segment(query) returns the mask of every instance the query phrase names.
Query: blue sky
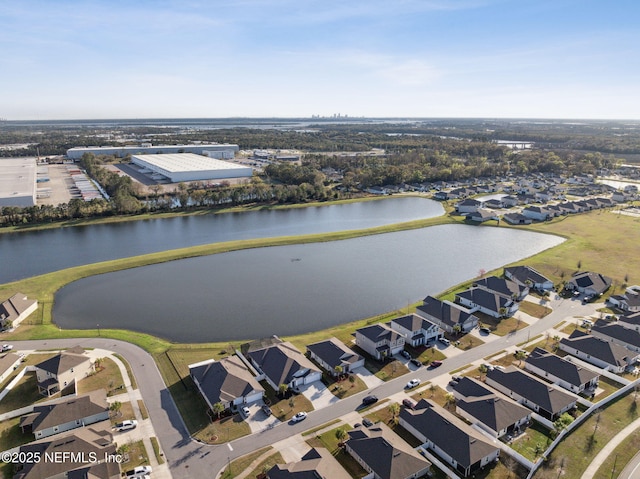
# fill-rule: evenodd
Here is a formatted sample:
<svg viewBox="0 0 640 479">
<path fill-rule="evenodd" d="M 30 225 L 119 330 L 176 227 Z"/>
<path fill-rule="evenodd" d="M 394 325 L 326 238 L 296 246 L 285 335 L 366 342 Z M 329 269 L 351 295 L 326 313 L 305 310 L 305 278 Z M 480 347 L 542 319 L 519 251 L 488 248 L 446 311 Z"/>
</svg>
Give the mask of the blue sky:
<svg viewBox="0 0 640 479">
<path fill-rule="evenodd" d="M 353 116 L 390 117 L 640 118 L 640 2 L 634 0 L 323 0 L 218 0 L 202 1 L 0 0 L 0 116 L 11 120 L 30 119 L 271 116 L 284 117 L 339 114 Z"/>
</svg>

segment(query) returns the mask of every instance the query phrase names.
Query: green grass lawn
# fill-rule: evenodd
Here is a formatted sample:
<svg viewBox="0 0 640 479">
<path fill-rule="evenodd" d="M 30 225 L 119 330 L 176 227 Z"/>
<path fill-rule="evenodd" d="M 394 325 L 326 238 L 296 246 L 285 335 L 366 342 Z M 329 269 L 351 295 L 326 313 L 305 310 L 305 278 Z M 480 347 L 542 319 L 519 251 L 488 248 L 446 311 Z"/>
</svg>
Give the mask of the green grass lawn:
<svg viewBox="0 0 640 479">
<path fill-rule="evenodd" d="M 205 427 L 200 429 L 193 437 L 200 440 L 209 444 L 222 444 L 250 434 L 251 430 L 249 426 L 240 414 L 233 414 L 232 416 L 223 418 L 220 420 L 210 421 Z"/>
<path fill-rule="evenodd" d="M 595 396 L 593 402 L 599 401 L 608 396 L 612 394 L 616 391 L 621 388 L 622 384 L 615 382 L 604 376 L 600 376 L 599 383 L 599 388 L 603 389 L 603 391 Z"/>
<path fill-rule="evenodd" d="M 357 375 L 353 374 L 348 377 L 350 378 L 339 381 L 335 381 L 333 377 L 325 374 L 323 376 L 323 380 L 330 392 L 340 399 L 346 398 L 353 395 L 368 389 L 367 385 Z"/>
<path fill-rule="evenodd" d="M 84 394 L 99 389 L 105 389 L 107 392 L 107 396 L 117 395 L 126 392 L 123 379 L 120 370 L 115 362 L 108 358 L 103 358 L 100 368 L 93 374 L 77 382 L 77 390 L 79 395 Z"/>
<path fill-rule="evenodd" d="M 428 364 L 435 360 L 443 360 L 447 357 L 439 350 L 435 346 L 429 347 L 422 346 L 414 347 L 407 345 L 406 344 L 405 348 L 410 354 L 412 358 L 416 358 L 424 364 Z"/>
<path fill-rule="evenodd" d="M 243 472 L 248 468 L 251 463 L 267 452 L 273 449 L 271 446 L 268 446 L 241 457 L 231 462 L 225 469 L 220 479 L 233 479 Z"/>
<path fill-rule="evenodd" d="M 352 477 L 358 479 L 367 475 L 367 473 L 351 456 L 338 446 L 338 440 L 336 436 L 336 432 L 338 429 L 342 429 L 346 432 L 352 429 L 351 426 L 346 425 L 341 427 L 330 430 L 318 436 L 311 438 L 306 441 L 310 447 L 323 447 L 332 453 L 332 454 L 351 476 Z"/>
<path fill-rule="evenodd" d="M 263 460 L 255 467 L 250 471 L 246 477 L 250 478 L 254 478 L 261 474 L 266 472 L 271 469 L 274 465 L 279 464 L 286 464 L 280 452 L 276 452 Z"/>
<path fill-rule="evenodd" d="M 126 401 L 121 403 L 121 408 L 117 413 L 113 411 L 110 412 L 110 420 L 112 425 L 115 425 L 115 423 L 130 419 L 135 419 L 135 417 L 132 405 L 130 401 Z"/>
<path fill-rule="evenodd" d="M 159 464 L 164 464 L 165 460 L 164 458 L 164 454 L 161 452 L 159 442 L 157 438 L 158 437 L 152 436 L 150 439 L 154 452 L 154 454 Z"/>
<path fill-rule="evenodd" d="M 126 359 L 120 355 L 114 352 L 113 356 L 120 360 L 124 365 L 131 382 L 131 385 L 134 390 L 137 389 L 137 383 L 135 377 L 133 373 L 130 365 Z"/>
<path fill-rule="evenodd" d="M 533 462 L 544 452 L 552 441 L 549 431 L 541 425 L 534 421 L 532 426 L 528 427 L 523 434 L 512 442 L 510 446 L 517 452 Z"/>
<path fill-rule="evenodd" d="M 590 417 L 562 441 L 550 455 L 548 460 L 535 474 L 535 479 L 556 479 L 559 475 L 565 479 L 579 479 L 594 457 L 608 442 L 614 436 L 627 425 L 638 417 L 639 412 L 633 393 L 617 399 L 601 411 L 599 423 L 595 414 Z M 596 422 L 598 425 L 597 432 L 595 428 Z"/>
<path fill-rule="evenodd" d="M 23 377 L 9 393 L 5 397 L 0 403 L 0 414 L 4 413 L 30 405 L 51 399 L 41 395 L 38 391 L 37 381 L 35 372 L 28 372 Z M 59 397 L 58 395 L 53 397 Z"/>
<path fill-rule="evenodd" d="M 484 327 L 488 327 L 492 332 L 492 333 L 500 336 L 504 336 L 526 327 L 529 325 L 526 322 L 519 320 L 514 317 L 500 319 L 481 313 L 477 312 L 473 314 L 479 317 L 479 323 Z"/>
<path fill-rule="evenodd" d="M 544 317 L 552 312 L 552 309 L 542 304 L 538 304 L 527 301 L 523 301 L 519 303 L 519 310 L 529 315 L 539 319 Z"/>
<path fill-rule="evenodd" d="M 129 460 L 121 465 L 122 471 L 127 471 L 136 467 L 143 465 L 150 465 L 149 460 L 149 455 L 144 445 L 142 440 L 125 444 L 125 447 L 129 449 L 126 453 Z M 118 443 L 117 445 L 119 449 L 123 444 Z"/>
<path fill-rule="evenodd" d="M 594 477 L 597 478 L 617 478 L 625 467 L 625 466 L 640 450 L 640 428 L 638 428 L 620 444 L 616 447 L 612 453 L 602 464 L 599 468 Z"/>
<path fill-rule="evenodd" d="M 31 433 L 27 433 L 23 434 L 21 428 L 19 427 L 20 417 L 14 418 L 0 422 L 0 451 L 4 451 L 27 443 L 34 440 L 34 435 Z"/>
<path fill-rule="evenodd" d="M 148 419 L 149 415 L 143 400 L 137 400 L 138 406 L 140 410 L 141 415 L 143 420 L 146 419 Z"/>
</svg>

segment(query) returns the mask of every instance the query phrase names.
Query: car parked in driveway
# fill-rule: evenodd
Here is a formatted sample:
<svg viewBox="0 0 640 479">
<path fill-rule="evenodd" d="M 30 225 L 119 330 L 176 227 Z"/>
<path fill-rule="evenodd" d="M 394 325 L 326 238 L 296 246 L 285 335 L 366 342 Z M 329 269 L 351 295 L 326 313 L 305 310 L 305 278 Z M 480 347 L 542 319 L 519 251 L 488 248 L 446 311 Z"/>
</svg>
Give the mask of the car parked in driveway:
<svg viewBox="0 0 640 479">
<path fill-rule="evenodd" d="M 404 350 L 403 349 L 400 353 L 403 358 L 411 360 L 411 356 L 408 351 Z"/>
<path fill-rule="evenodd" d="M 442 337 L 443 338 L 439 338 L 439 341 L 446 346 L 448 346 L 450 345 L 450 341 L 446 338 Z"/>
<path fill-rule="evenodd" d="M 114 425 L 115 430 L 119 432 L 121 432 L 129 430 L 136 428 L 138 424 L 136 420 L 124 420 L 126 421 L 119 422 Z"/>
<path fill-rule="evenodd" d="M 415 403 L 412 400 L 408 399 L 403 399 L 402 404 L 403 406 L 407 408 L 412 409 L 415 407 Z"/>
<path fill-rule="evenodd" d="M 489 328 L 485 327 L 481 327 L 480 330 L 480 332 L 487 335 L 491 334 L 491 330 Z"/>
<path fill-rule="evenodd" d="M 367 418 L 364 418 L 362 422 L 363 425 L 368 428 L 372 426 L 373 424 L 373 422 Z"/>
<path fill-rule="evenodd" d="M 303 412 L 298 412 L 297 414 L 293 416 L 291 420 L 295 423 L 303 420 L 306 419 L 307 415 L 307 413 L 302 411 Z"/>
<path fill-rule="evenodd" d="M 270 416 L 272 413 L 272 411 L 268 405 L 263 405 L 261 409 L 267 416 Z"/>
<path fill-rule="evenodd" d="M 152 470 L 151 466 L 138 466 L 133 469 L 126 472 L 125 475 L 126 478 L 144 478 L 144 477 L 149 475 L 152 471 Z"/>
<path fill-rule="evenodd" d="M 412 359 L 411 358 L 410 363 L 418 368 L 422 366 L 422 363 L 417 359 Z"/>
<path fill-rule="evenodd" d="M 421 381 L 420 380 L 420 379 L 415 378 L 411 380 L 405 385 L 406 389 L 411 389 L 419 385 Z"/>
<path fill-rule="evenodd" d="M 245 406 L 241 408 L 243 415 L 247 417 L 250 415 L 250 409 L 247 407 Z"/>
</svg>

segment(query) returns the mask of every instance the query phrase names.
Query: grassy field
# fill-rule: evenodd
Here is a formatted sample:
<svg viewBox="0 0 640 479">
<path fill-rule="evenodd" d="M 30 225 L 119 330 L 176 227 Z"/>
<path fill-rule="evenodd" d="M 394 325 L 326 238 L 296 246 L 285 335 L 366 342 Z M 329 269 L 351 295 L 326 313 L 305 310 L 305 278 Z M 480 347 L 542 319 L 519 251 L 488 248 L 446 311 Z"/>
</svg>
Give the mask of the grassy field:
<svg viewBox="0 0 640 479">
<path fill-rule="evenodd" d="M 614 436 L 627 425 L 638 417 L 638 406 L 633 393 L 620 397 L 600 412 L 600 421 L 595 413 L 563 440 L 551 454 L 548 460 L 535 474 L 535 479 L 554 479 L 560 476 L 564 479 L 579 479 L 594 457 L 610 440 Z"/>
<path fill-rule="evenodd" d="M 331 393 L 341 399 L 351 396 L 368 389 L 367 384 L 355 374 L 351 374 L 347 380 L 335 381 L 334 378 L 324 374 L 323 381 Z"/>
<path fill-rule="evenodd" d="M 528 326 L 526 322 L 519 320 L 514 317 L 500 319 L 492 317 L 488 315 L 477 312 L 473 314 L 480 318 L 479 324 L 481 323 L 483 327 L 488 327 L 492 332 L 492 333 L 500 336 L 504 336 L 515 332 L 520 329 L 524 328 Z"/>
<path fill-rule="evenodd" d="M 338 440 L 336 436 L 336 432 L 338 429 L 342 429 L 346 432 L 352 429 L 351 426 L 346 425 L 341 427 L 330 430 L 320 435 L 306 441 L 309 446 L 314 447 L 324 447 L 330 452 L 353 478 L 361 478 L 367 475 L 367 472 L 342 448 L 338 447 Z"/>
<path fill-rule="evenodd" d="M 34 435 L 31 433 L 27 433 L 23 434 L 19 425 L 20 421 L 20 417 L 15 417 L 17 418 L 10 419 L 0 422 L 0 451 L 4 451 L 27 443 L 34 440 Z"/>
<path fill-rule="evenodd" d="M 210 422 L 204 428 L 200 428 L 194 435 L 195 438 L 209 444 L 222 444 L 244 436 L 249 435 L 251 431 L 249 426 L 239 413 L 231 416 Z"/>
<path fill-rule="evenodd" d="M 612 453 L 602 464 L 599 468 L 594 477 L 597 478 L 610 478 L 614 479 L 618 477 L 626 465 L 640 450 L 640 428 L 637 429 L 620 444 L 616 447 Z"/>
<path fill-rule="evenodd" d="M 529 315 L 539 319 L 544 317 L 553 311 L 546 306 L 542 304 L 538 304 L 527 301 L 523 301 L 519 303 L 519 310 Z"/>
<path fill-rule="evenodd" d="M 38 393 L 37 381 L 35 372 L 27 372 L 24 376 L 17 384 L 4 398 L 0 403 L 0 414 L 41 402 L 50 399 Z"/>
<path fill-rule="evenodd" d="M 269 447 L 263 448 L 241 457 L 231 462 L 225 469 L 220 479 L 234 479 L 238 475 L 246 470 L 249 466 L 254 461 L 264 454 L 273 449 L 270 445 Z"/>
<path fill-rule="evenodd" d="M 274 453 L 263 460 L 255 467 L 250 471 L 246 477 L 251 478 L 257 477 L 258 475 L 266 472 L 271 469 L 274 465 L 279 464 L 286 464 L 283 458 L 279 452 Z"/>
<path fill-rule="evenodd" d="M 538 423 L 534 421 L 532 426 L 526 429 L 524 433 L 512 442 L 511 447 L 516 451 L 525 457 L 534 462 L 547 448 L 552 441 L 549 431 Z"/>
</svg>

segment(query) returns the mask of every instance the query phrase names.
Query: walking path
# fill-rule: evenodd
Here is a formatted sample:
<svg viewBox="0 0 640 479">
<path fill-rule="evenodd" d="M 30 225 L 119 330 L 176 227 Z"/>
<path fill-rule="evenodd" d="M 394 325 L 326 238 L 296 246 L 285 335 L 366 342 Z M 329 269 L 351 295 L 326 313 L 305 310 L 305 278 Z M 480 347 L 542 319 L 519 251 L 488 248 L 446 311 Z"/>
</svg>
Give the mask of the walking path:
<svg viewBox="0 0 640 479">
<path fill-rule="evenodd" d="M 581 479 L 592 479 L 599 468 L 603 463 L 613 452 L 615 448 L 619 445 L 630 435 L 637 429 L 640 428 L 640 418 L 632 422 L 609 441 L 603 448 L 593 459 L 588 467 L 583 474 Z"/>
</svg>

